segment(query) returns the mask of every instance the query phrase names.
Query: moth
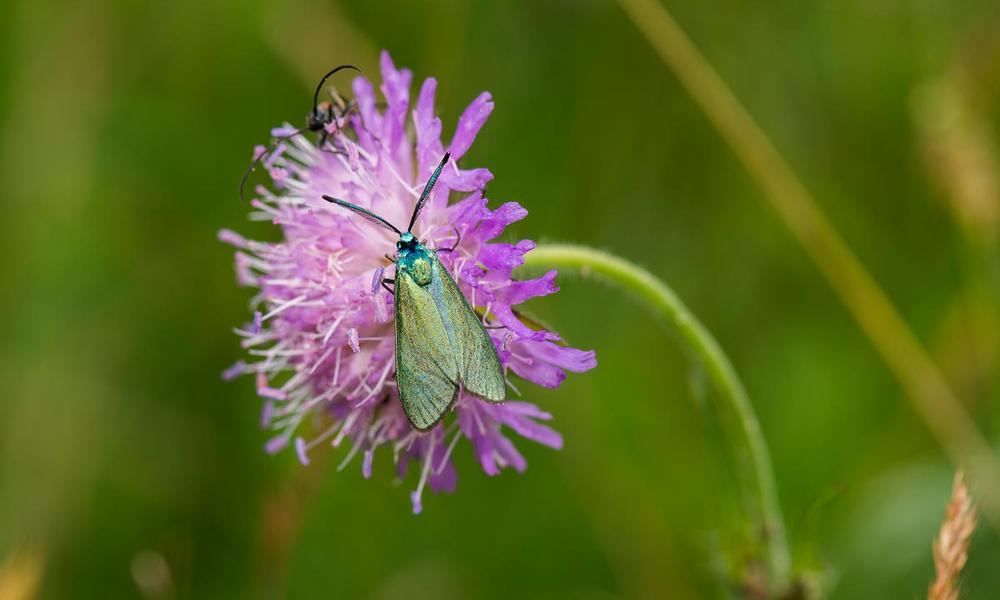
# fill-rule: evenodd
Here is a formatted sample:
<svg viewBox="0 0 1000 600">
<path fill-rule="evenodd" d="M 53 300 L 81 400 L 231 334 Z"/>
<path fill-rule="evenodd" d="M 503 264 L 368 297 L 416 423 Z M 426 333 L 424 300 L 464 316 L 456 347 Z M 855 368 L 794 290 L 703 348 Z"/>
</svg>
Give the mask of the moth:
<svg viewBox="0 0 1000 600">
<path fill-rule="evenodd" d="M 278 144 L 308 131 L 319 134 L 318 146 L 322 151 L 331 134 L 329 128 L 332 124 L 335 128 L 340 128 L 340 120 L 355 106 L 353 100 L 346 101 L 335 93 L 336 104 L 329 101 L 319 102 L 319 96 L 326 81 L 333 75 L 344 69 L 351 69 L 361 73 L 360 69 L 350 64 L 345 64 L 332 69 L 323 76 L 318 84 L 314 93 L 313 106 L 306 119 L 306 126 L 288 135 L 282 136 L 273 140 L 267 149 L 254 159 L 241 178 L 239 190 L 241 200 L 245 201 L 244 194 L 244 188 L 251 174 L 261 162 L 274 151 Z"/>
<path fill-rule="evenodd" d="M 456 401 L 460 390 L 464 389 L 490 402 L 499 403 L 505 401 L 505 381 L 497 349 L 474 311 L 438 257 L 437 252 L 452 251 L 456 248 L 433 250 L 417 240 L 412 231 L 420 213 L 450 155 L 446 153 L 427 182 L 413 210 L 408 229 L 404 232 L 376 214 L 355 204 L 325 194 L 323 198 L 358 215 L 371 223 L 397 234 L 394 279 L 383 279 L 382 285 L 394 295 L 394 306 L 396 381 L 399 394 L 407 418 L 417 430 L 425 431 L 437 424 Z"/>
</svg>

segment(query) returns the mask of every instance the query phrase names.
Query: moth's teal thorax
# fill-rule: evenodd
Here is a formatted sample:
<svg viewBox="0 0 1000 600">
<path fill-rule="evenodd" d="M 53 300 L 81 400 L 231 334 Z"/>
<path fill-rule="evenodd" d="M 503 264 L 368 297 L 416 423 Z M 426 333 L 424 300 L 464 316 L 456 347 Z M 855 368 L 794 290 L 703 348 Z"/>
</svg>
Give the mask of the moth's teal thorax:
<svg viewBox="0 0 1000 600">
<path fill-rule="evenodd" d="M 410 232 L 403 233 L 397 243 L 397 269 L 408 274 L 421 287 L 429 285 L 432 279 L 432 266 L 430 252 L 424 245 L 419 243 Z"/>
</svg>

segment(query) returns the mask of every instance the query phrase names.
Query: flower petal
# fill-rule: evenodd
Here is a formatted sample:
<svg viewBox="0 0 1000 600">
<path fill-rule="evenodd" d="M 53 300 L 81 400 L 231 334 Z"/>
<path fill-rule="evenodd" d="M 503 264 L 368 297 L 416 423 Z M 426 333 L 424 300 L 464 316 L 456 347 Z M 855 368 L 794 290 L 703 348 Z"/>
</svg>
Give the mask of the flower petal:
<svg viewBox="0 0 1000 600">
<path fill-rule="evenodd" d="M 562 346 L 548 341 L 524 341 L 520 346 L 523 352 L 529 355 L 535 360 L 543 361 L 567 370 L 575 372 L 584 372 L 596 367 L 596 353 L 592 350 L 586 351 L 566 346 Z"/>
<path fill-rule="evenodd" d="M 563 439 L 561 435 L 549 427 L 536 422 L 529 418 L 510 409 L 506 405 L 502 408 L 508 409 L 497 415 L 497 419 L 510 427 L 520 436 L 555 449 L 562 449 Z M 530 407 L 537 408 L 528 403 L 518 403 Z M 543 415 L 548 415 L 539 411 Z"/>
<path fill-rule="evenodd" d="M 556 293 L 559 289 L 555 284 L 555 279 L 557 275 L 557 271 L 551 270 L 541 277 L 534 279 L 519 281 L 513 281 L 500 293 L 496 294 L 497 297 L 509 305 L 515 305 L 520 304 L 530 299 Z"/>
<path fill-rule="evenodd" d="M 356 77 L 352 83 L 355 98 L 361 118 L 361 127 L 354 126 L 358 130 L 366 130 L 377 135 L 382 135 L 382 118 L 376 109 L 376 101 L 374 89 L 370 82 L 363 77 Z"/>
<path fill-rule="evenodd" d="M 387 51 L 382 51 L 380 63 L 383 79 L 381 89 L 387 101 L 387 107 L 383 120 L 383 140 L 398 171 L 409 174 L 411 168 L 411 152 L 409 144 L 405 137 L 405 125 L 409 104 L 409 90 L 412 79 L 412 73 L 406 69 L 397 70 Z"/>
<path fill-rule="evenodd" d="M 480 168 L 465 170 L 449 166 L 444 169 L 441 174 L 438 185 L 455 191 L 470 192 L 483 189 L 493 178 L 492 174 L 488 169 Z"/>
<path fill-rule="evenodd" d="M 437 83 L 434 78 L 429 78 L 424 81 L 419 94 L 417 104 L 413 114 L 414 126 L 416 137 L 416 151 L 418 166 L 418 179 L 428 178 L 442 158 L 444 151 L 440 138 L 442 127 L 441 120 L 434 115 L 434 102 Z"/>
<path fill-rule="evenodd" d="M 494 108 L 494 104 L 490 92 L 482 92 L 466 109 L 460 117 L 455 133 L 449 146 L 449 150 L 454 160 L 458 161 L 468 150 L 474 141 L 477 135 Z"/>
<path fill-rule="evenodd" d="M 494 239 L 502 233 L 505 227 L 512 223 L 520 220 L 527 216 L 528 212 L 519 204 L 515 202 L 509 202 L 500 206 L 499 208 L 492 212 L 490 216 L 482 221 L 479 228 L 479 235 L 483 241 L 489 241 Z"/>
<path fill-rule="evenodd" d="M 522 240 L 515 245 L 503 243 L 485 244 L 481 247 L 478 256 L 479 262 L 490 269 L 500 270 L 508 276 L 512 270 L 522 265 L 524 261 L 524 255 L 537 245 L 531 240 Z"/>
</svg>

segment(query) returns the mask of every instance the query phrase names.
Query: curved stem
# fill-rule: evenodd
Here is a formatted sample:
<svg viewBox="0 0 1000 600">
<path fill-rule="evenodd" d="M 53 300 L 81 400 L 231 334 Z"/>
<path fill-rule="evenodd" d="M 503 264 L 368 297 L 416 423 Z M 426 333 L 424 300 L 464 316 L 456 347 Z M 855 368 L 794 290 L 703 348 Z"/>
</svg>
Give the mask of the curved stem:
<svg viewBox="0 0 1000 600">
<path fill-rule="evenodd" d="M 765 199 L 798 239 L 804 249 L 835 291 L 907 393 L 917 412 L 953 463 L 965 469 L 974 488 L 979 488 L 984 513 L 996 529 L 1000 530 L 1000 460 L 936 364 L 890 300 L 822 211 L 815 199 L 747 110 L 684 32 L 662 3 L 656 0 L 617 0 L 625 11 L 686 89 L 763 190 Z"/>
<path fill-rule="evenodd" d="M 526 255 L 525 266 L 532 268 L 560 267 L 573 269 L 585 275 L 594 274 L 634 293 L 656 310 L 679 335 L 684 344 L 694 353 L 704 366 L 715 389 L 737 418 L 741 438 L 733 444 L 752 467 L 753 494 L 757 499 L 763 516 L 768 565 L 775 588 L 780 590 L 788 583 L 790 560 L 784 523 L 777 496 L 775 480 L 769 452 L 749 398 L 732 365 L 714 338 L 666 284 L 647 271 L 621 258 L 598 250 L 574 245 L 542 244 Z"/>
</svg>

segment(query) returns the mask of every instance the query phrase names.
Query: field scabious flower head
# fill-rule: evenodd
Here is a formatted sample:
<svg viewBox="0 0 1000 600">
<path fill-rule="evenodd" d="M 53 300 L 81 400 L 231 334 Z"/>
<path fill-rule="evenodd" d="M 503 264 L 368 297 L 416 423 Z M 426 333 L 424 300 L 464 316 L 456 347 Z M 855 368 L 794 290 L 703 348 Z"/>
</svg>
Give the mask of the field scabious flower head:
<svg viewBox="0 0 1000 600">
<path fill-rule="evenodd" d="M 435 79 L 424 80 L 412 112 L 409 99 L 412 72 L 396 68 L 386 52 L 381 53 L 383 112 L 379 112 L 374 87 L 364 76 L 353 79 L 355 109 L 327 129 L 330 138 L 322 149 L 300 134 L 286 139 L 262 161 L 271 176 L 272 188 L 258 187 L 251 219 L 272 221 L 284 234 L 279 242 L 256 242 L 224 229 L 219 238 L 235 247 L 238 283 L 258 289 L 253 319 L 237 331 L 253 360 L 235 364 L 224 376 L 252 375 L 263 403 L 261 426 L 275 433 L 265 447 L 272 453 L 292 446 L 303 464 L 308 464 L 310 451 L 320 443 L 348 446 L 341 468 L 360 454 L 363 476 L 370 477 L 374 452 L 382 446 L 393 454 L 400 478 L 415 463 L 420 475 L 411 497 L 414 512 L 420 512 L 422 490 L 453 491 L 457 475 L 450 456 L 462 437 L 469 439 L 483 471 L 493 476 L 506 466 L 523 472 L 527 464 L 508 436 L 509 432 L 554 448 L 561 448 L 562 436 L 542 423 L 552 417 L 531 403 L 513 400 L 493 405 L 463 391 L 454 406 L 455 415 L 423 433 L 414 429 L 404 414 L 394 382 L 393 298 L 379 283 L 393 268 L 383 255 L 395 247 L 395 238 L 321 198 L 326 193 L 370 209 L 393 223 L 406 223 L 423 185 L 447 150 L 451 155 L 413 232 L 431 248 L 451 247 L 461 235 L 456 251 L 438 255 L 472 306 L 482 311 L 509 381 L 511 374 L 544 387 L 558 387 L 568 371 L 585 371 L 596 365 L 594 352 L 563 346 L 558 335 L 525 321 L 514 307 L 528 299 L 557 292 L 554 271 L 532 280 L 513 280 L 512 272 L 535 245 L 530 239 L 511 244 L 495 241 L 507 225 L 526 217 L 527 211 L 514 201 L 490 210 L 483 191 L 493 175 L 486 169 L 457 167 L 494 107 L 489 93 L 481 93 L 462 114 L 447 149 L 441 139 L 442 123 L 434 114 Z M 272 132 L 279 137 L 295 133 L 288 125 Z M 302 431 L 319 431 L 306 440 Z"/>
</svg>

